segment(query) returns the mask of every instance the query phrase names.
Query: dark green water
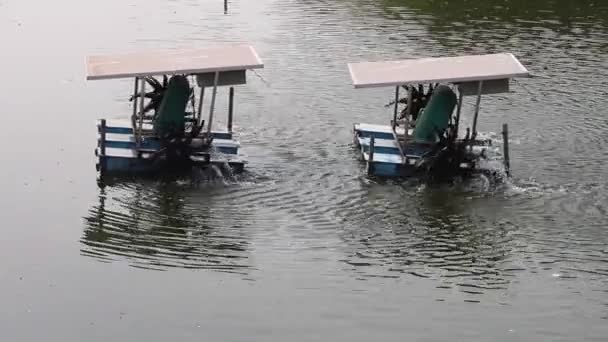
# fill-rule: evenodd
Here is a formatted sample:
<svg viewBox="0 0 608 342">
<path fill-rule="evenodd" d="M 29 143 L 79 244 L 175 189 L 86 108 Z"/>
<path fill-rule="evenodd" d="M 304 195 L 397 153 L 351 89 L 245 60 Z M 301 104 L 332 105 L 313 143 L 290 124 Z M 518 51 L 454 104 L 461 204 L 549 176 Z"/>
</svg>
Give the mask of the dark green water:
<svg viewBox="0 0 608 342">
<path fill-rule="evenodd" d="M 226 15 L 221 1 L 109 0 L 104 2 L 0 0 L 0 34 L 2 38 L 0 100 L 2 110 L 0 196 L 0 339 L 8 341 L 164 341 L 168 340 L 275 341 L 455 340 L 460 341 L 605 341 L 608 334 L 608 177 L 605 170 L 608 165 L 608 5 L 601 1 L 457 1 L 285 0 L 233 1 Z M 196 183 L 189 179 L 124 181 L 99 191 L 95 183 L 95 119 L 127 116 L 130 81 L 84 82 L 84 57 L 89 54 L 153 48 L 202 46 L 219 41 L 252 43 L 263 58 L 266 68 L 237 91 L 237 126 L 244 152 L 249 156 L 248 172 L 241 178 Z M 391 90 L 353 90 L 346 66 L 349 61 L 512 51 L 536 76 L 515 84 L 511 95 L 483 98 L 480 129 L 495 137 L 504 121 L 510 124 L 513 181 L 490 191 L 482 180 L 465 185 L 431 188 L 412 183 L 375 182 L 367 179 L 350 143 L 353 122 L 387 123 L 392 113 L 382 106 L 392 98 Z M 465 120 L 470 120 L 473 103 L 465 103 Z"/>
</svg>

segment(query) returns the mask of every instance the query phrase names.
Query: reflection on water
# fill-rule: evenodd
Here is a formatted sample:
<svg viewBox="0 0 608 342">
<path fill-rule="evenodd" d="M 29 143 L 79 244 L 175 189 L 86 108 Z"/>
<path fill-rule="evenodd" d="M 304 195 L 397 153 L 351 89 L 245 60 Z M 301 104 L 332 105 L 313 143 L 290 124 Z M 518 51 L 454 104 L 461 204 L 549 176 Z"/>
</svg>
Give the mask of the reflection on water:
<svg viewBox="0 0 608 342">
<path fill-rule="evenodd" d="M 213 198 L 205 196 L 205 192 L 197 192 L 189 182 L 164 180 L 159 182 L 143 182 L 117 183 L 100 190 L 99 203 L 92 207 L 85 219 L 82 254 L 106 261 L 125 258 L 132 265 L 137 267 L 162 270 L 170 267 L 197 268 L 237 272 L 245 272 L 250 266 L 248 262 L 248 245 L 243 218 L 235 217 L 230 210 L 222 211 L 222 207 L 213 202 Z"/>
</svg>

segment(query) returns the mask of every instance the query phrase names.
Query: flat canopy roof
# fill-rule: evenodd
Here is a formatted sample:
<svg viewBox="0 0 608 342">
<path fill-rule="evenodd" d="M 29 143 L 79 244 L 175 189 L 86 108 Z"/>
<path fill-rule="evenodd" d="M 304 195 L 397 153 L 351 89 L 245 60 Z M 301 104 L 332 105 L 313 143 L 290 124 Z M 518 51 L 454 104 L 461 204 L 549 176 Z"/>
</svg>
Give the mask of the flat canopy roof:
<svg viewBox="0 0 608 342">
<path fill-rule="evenodd" d="M 87 80 L 111 79 L 178 74 L 193 74 L 263 68 L 263 63 L 252 46 L 246 45 L 231 45 L 229 46 L 217 46 L 204 48 L 181 50 L 147 51 L 135 53 L 115 55 L 91 56 L 87 58 Z"/>
<path fill-rule="evenodd" d="M 516 77 L 526 77 L 530 75 L 527 69 L 510 52 L 498 54 L 478 55 L 454 57 L 411 59 L 396 61 L 349 63 L 348 65 L 353 83 L 355 88 L 365 88 L 395 86 L 410 84 L 435 83 L 453 83 L 511 78 Z"/>
</svg>

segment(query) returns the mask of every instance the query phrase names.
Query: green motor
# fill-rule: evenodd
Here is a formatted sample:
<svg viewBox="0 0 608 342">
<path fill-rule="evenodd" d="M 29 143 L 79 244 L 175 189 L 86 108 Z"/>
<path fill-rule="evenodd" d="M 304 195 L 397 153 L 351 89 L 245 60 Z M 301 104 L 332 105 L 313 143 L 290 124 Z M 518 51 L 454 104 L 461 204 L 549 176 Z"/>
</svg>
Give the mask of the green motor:
<svg viewBox="0 0 608 342">
<path fill-rule="evenodd" d="M 191 90 L 188 80 L 184 75 L 174 75 L 169 81 L 157 113 L 154 120 L 154 130 L 159 138 L 166 138 L 181 137 L 184 135 L 185 125 L 186 107 L 190 98 Z"/>
<path fill-rule="evenodd" d="M 451 115 L 457 103 L 457 98 L 455 93 L 447 85 L 439 85 L 434 91 L 427 105 L 419 115 L 413 133 L 413 141 L 421 143 L 434 143 L 438 141 L 438 132 L 444 132 L 448 126 Z"/>
</svg>

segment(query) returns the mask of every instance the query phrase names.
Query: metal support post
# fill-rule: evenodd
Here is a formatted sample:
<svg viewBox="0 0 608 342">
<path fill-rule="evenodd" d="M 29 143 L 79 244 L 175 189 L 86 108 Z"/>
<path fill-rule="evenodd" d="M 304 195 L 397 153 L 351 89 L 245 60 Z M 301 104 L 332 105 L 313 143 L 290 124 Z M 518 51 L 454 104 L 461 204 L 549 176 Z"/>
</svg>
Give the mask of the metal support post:
<svg viewBox="0 0 608 342">
<path fill-rule="evenodd" d="M 217 93 L 217 87 L 219 79 L 219 72 L 215 72 L 214 83 L 211 101 L 210 108 L 209 119 L 207 129 L 207 139 L 211 138 L 211 133 L 213 120 L 215 104 Z"/>
<path fill-rule="evenodd" d="M 227 127 L 228 131 L 232 133 L 233 121 L 234 100 L 234 87 L 230 87 L 229 92 L 229 99 L 228 118 L 228 122 Z"/>
<path fill-rule="evenodd" d="M 478 91 L 475 109 L 474 120 L 473 118 L 472 136 L 472 140 L 476 140 L 475 139 L 477 135 L 477 129 L 476 129 L 479 111 L 480 109 L 480 104 L 483 85 L 483 81 L 479 81 Z"/>
<path fill-rule="evenodd" d="M 504 164 L 505 172 L 508 177 L 510 177 L 510 165 L 509 148 L 508 125 L 505 123 L 502 128 L 503 128 L 502 134 L 503 136 L 503 160 Z"/>
</svg>

